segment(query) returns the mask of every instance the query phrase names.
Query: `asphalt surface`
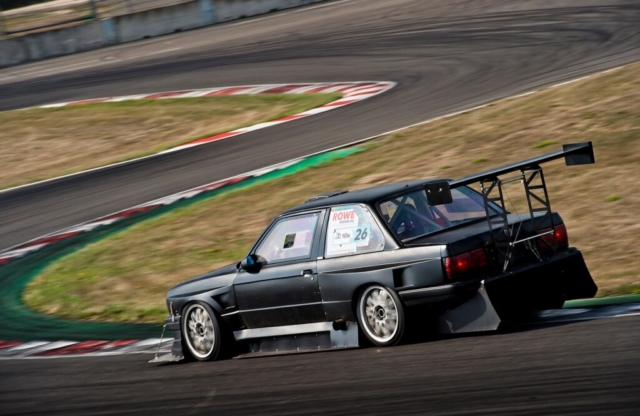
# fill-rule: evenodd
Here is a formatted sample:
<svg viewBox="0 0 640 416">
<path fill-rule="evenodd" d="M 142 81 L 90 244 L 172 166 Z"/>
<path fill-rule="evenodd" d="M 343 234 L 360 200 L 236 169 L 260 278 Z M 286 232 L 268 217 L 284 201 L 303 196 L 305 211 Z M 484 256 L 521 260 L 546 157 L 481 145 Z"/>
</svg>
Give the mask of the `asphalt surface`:
<svg viewBox="0 0 640 416">
<path fill-rule="evenodd" d="M 47 233 L 199 185 L 411 124 L 426 119 L 640 59 L 640 6 L 636 1 L 592 0 L 588 1 L 440 0 L 352 0 L 199 30 L 8 69 L 0 70 L 0 110 L 62 101 L 117 95 L 242 84 L 366 80 L 398 81 L 397 88 L 373 99 L 338 110 L 227 140 L 131 164 L 0 194 L 0 250 Z"/>
<path fill-rule="evenodd" d="M 503 415 L 524 414 L 637 415 L 640 404 L 640 316 L 568 324 L 554 327 L 535 327 L 519 332 L 447 339 L 383 349 L 375 348 L 204 363 L 153 365 L 145 363 L 152 356 L 140 355 L 94 358 L 0 361 L 0 410 L 3 414 L 92 415 L 115 414 L 225 414 L 245 415 L 376 414 Z"/>
<path fill-rule="evenodd" d="M 322 7 L 190 32 L 0 71 L 0 109 L 103 96 L 244 84 L 325 81 L 383 80 L 399 82 L 398 87 L 374 99 L 317 116 L 224 141 L 128 165 L 0 194 L 0 248 L 181 190 L 500 98 L 639 60 L 640 56 L 640 6 L 637 1 L 451 0 L 353 0 Z M 385 349 L 370 349 L 201 364 L 154 366 L 146 364 L 147 356 L 0 361 L 0 414 L 40 413 L 47 414 L 209 413 L 236 414 L 427 414 L 636 414 L 640 404 L 640 317 L 627 317 L 528 329 L 521 332 L 449 339 Z"/>
</svg>

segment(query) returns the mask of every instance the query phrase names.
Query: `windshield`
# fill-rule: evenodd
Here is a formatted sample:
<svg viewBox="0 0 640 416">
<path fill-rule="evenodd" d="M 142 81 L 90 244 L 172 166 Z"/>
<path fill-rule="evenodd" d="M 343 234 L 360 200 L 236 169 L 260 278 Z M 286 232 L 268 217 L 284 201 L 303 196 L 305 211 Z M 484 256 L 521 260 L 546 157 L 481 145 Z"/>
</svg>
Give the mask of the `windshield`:
<svg viewBox="0 0 640 416">
<path fill-rule="evenodd" d="M 424 189 L 415 190 L 380 202 L 377 205 L 379 212 L 399 239 L 403 241 L 451 227 L 461 223 L 467 222 L 486 217 L 481 194 L 466 186 L 451 189 L 453 202 L 449 204 L 430 206 L 427 202 L 426 194 Z"/>
</svg>

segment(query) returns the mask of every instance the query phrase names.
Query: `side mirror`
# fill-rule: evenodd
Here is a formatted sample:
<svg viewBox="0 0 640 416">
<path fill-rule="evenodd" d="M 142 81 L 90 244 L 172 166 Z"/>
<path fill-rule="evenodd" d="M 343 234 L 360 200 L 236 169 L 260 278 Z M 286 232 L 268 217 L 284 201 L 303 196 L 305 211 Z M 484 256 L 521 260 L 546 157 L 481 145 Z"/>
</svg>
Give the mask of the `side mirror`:
<svg viewBox="0 0 640 416">
<path fill-rule="evenodd" d="M 254 254 L 250 254 L 240 262 L 240 269 L 249 272 L 254 272 L 260 269 L 261 263 L 258 261 L 258 257 Z"/>
<path fill-rule="evenodd" d="M 449 204 L 453 202 L 451 191 L 449 185 L 448 181 L 442 181 L 424 185 L 428 203 L 431 206 Z"/>
</svg>

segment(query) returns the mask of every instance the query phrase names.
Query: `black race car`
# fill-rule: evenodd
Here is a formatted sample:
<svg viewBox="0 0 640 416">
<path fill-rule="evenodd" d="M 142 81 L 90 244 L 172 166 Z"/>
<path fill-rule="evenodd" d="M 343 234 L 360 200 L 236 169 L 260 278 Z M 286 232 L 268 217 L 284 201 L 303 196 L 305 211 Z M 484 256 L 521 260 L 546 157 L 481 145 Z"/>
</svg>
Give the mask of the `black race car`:
<svg viewBox="0 0 640 416">
<path fill-rule="evenodd" d="M 366 341 L 381 347 L 398 344 L 408 332 L 433 330 L 444 333 L 496 330 L 505 321 L 522 319 L 535 310 L 561 307 L 566 299 L 593 297 L 597 290 L 579 250 L 569 246 L 566 228 L 560 215 L 551 211 L 541 163 L 564 157 L 567 165 L 595 163 L 591 142 L 565 145 L 562 150 L 457 180 L 431 179 L 390 184 L 350 192 L 340 191 L 316 196 L 274 218 L 244 260 L 177 285 L 166 296 L 170 315 L 164 324 L 175 336 L 171 353 L 154 361 L 176 361 L 188 356 L 202 361 L 218 359 L 223 351 L 233 354 L 268 354 L 355 347 Z M 510 213 L 505 205 L 503 184 L 521 181 L 528 208 L 526 213 Z"/>
</svg>

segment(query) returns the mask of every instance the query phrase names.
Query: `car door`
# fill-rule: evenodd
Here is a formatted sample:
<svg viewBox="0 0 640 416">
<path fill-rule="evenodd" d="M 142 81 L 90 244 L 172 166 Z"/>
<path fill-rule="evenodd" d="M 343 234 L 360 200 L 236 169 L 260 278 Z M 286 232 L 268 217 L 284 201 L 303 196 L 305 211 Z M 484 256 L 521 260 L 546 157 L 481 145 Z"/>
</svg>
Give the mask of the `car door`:
<svg viewBox="0 0 640 416">
<path fill-rule="evenodd" d="M 387 282 L 386 286 L 393 286 L 393 271 L 381 265 L 393 263 L 400 250 L 384 250 L 398 247 L 387 237 L 367 206 L 358 204 L 349 204 L 332 207 L 329 212 L 325 234 L 323 232 L 324 248 L 318 261 L 318 277 L 326 318 L 331 321 L 341 320 L 354 321 L 353 295 L 358 287 L 376 282 Z"/>
<path fill-rule="evenodd" d="M 261 266 L 257 271 L 251 272 L 241 269 L 233 282 L 240 316 L 246 328 L 256 328 L 302 324 L 325 321 L 325 317 L 317 277 L 317 260 L 321 228 L 324 221 L 324 209 L 280 218 L 273 223 L 258 242 L 251 253 L 257 256 Z"/>
</svg>

